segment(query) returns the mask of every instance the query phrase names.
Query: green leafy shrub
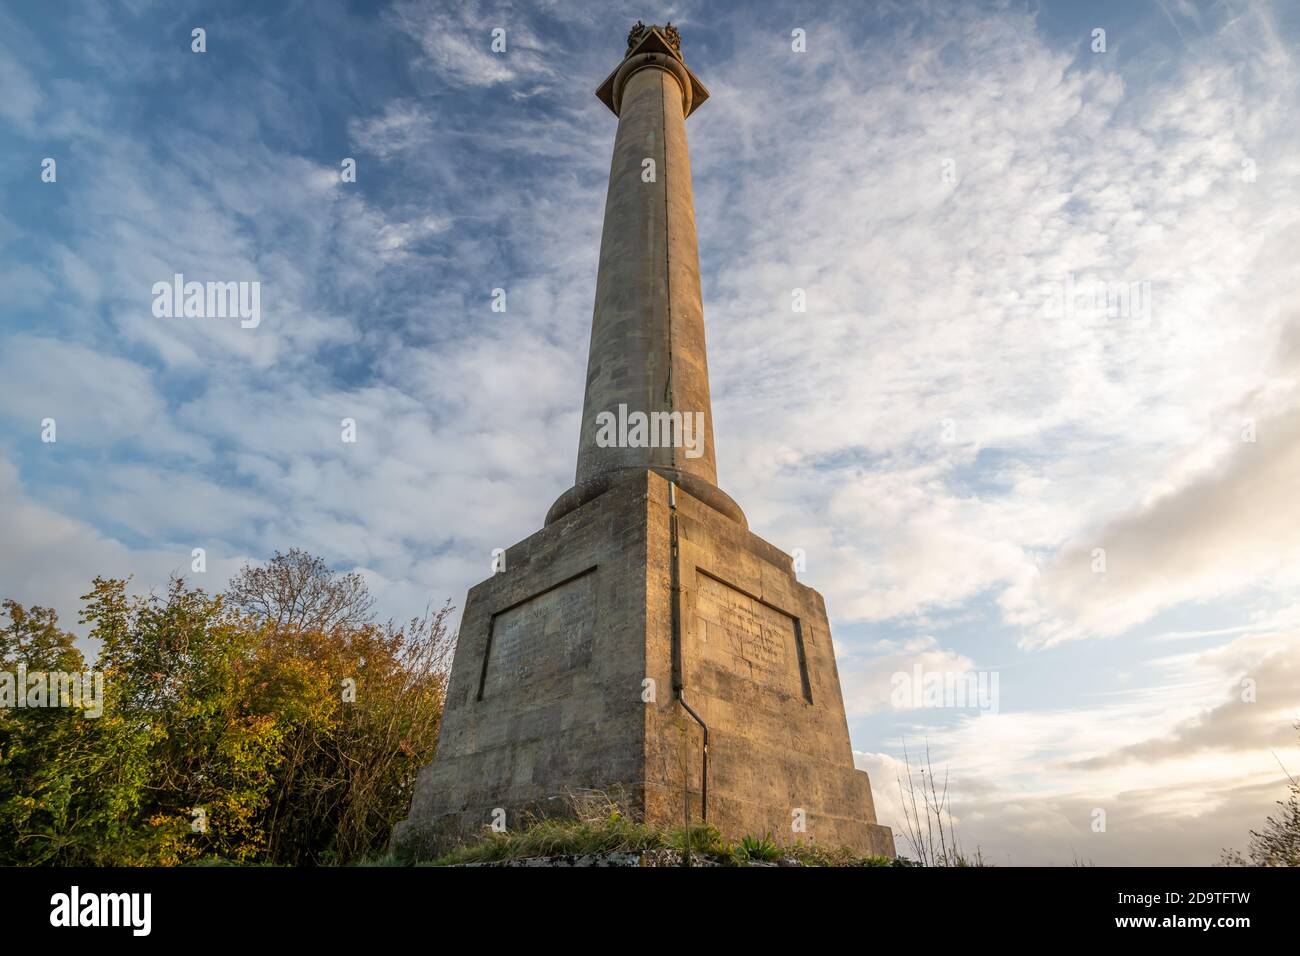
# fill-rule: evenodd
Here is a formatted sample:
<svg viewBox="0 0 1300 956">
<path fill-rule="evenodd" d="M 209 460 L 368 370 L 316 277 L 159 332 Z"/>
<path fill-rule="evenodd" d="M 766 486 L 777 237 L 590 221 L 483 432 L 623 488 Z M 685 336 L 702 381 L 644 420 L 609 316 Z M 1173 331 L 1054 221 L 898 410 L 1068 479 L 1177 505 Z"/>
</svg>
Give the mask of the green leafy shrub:
<svg viewBox="0 0 1300 956">
<path fill-rule="evenodd" d="M 204 861 L 292 864 L 345 863 L 384 851 L 393 824 L 406 813 L 415 776 L 432 758 L 438 732 L 450 642 L 445 626 L 450 606 L 400 627 L 372 620 L 370 595 L 358 575 L 336 575 L 318 558 L 294 550 L 262 567 L 244 569 L 224 595 L 211 596 L 174 579 L 164 596 L 130 597 L 122 580 L 96 578 L 84 600 L 82 619 L 101 648 L 93 669 L 103 673 L 103 714 L 92 718 L 72 707 L 0 709 L 0 865 L 171 865 Z M 0 616 L 0 670 L 86 672 L 86 661 L 51 609 L 24 607 L 10 600 Z M 345 678 L 356 691 L 349 699 L 342 691 Z"/>
</svg>

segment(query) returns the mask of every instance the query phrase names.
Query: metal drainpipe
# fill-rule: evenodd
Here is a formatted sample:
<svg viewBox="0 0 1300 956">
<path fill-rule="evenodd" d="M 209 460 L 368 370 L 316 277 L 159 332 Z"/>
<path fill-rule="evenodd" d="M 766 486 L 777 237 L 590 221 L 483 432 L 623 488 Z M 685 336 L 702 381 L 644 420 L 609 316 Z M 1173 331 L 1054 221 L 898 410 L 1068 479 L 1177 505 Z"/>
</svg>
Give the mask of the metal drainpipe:
<svg viewBox="0 0 1300 956">
<path fill-rule="evenodd" d="M 701 821 L 707 823 L 708 769 L 708 726 L 685 699 L 684 662 L 681 635 L 681 597 L 679 555 L 679 537 L 675 482 L 669 482 L 671 566 L 671 606 L 672 640 L 676 661 L 674 672 L 674 694 L 686 711 L 699 725 L 703 731 L 702 756 Z M 685 850 L 684 856 L 686 865 L 690 864 L 689 790 L 684 794 L 686 817 Z"/>
</svg>

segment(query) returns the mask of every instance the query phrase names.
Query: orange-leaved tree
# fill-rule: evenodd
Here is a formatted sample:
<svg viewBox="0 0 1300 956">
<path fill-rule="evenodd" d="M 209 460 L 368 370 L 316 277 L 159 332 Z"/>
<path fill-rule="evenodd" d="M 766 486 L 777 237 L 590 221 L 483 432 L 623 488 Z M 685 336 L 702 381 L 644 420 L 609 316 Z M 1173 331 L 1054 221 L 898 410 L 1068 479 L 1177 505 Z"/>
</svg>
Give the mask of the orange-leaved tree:
<svg viewBox="0 0 1300 956">
<path fill-rule="evenodd" d="M 370 592 L 359 575 L 334 573 L 318 558 L 293 550 L 260 567 L 246 566 L 221 596 L 173 580 L 164 596 L 129 596 L 125 580 L 96 579 L 81 616 L 100 649 L 95 669 L 104 675 L 102 715 L 66 708 L 0 710 L 0 863 L 91 864 L 177 864 L 205 859 L 296 864 L 345 862 L 382 852 L 393 823 L 405 813 L 415 774 L 434 754 L 452 640 L 447 631 L 449 605 L 400 626 L 375 622 Z M 73 637 L 59 628 L 53 611 L 7 603 L 0 633 L 0 669 L 85 670 Z"/>
</svg>

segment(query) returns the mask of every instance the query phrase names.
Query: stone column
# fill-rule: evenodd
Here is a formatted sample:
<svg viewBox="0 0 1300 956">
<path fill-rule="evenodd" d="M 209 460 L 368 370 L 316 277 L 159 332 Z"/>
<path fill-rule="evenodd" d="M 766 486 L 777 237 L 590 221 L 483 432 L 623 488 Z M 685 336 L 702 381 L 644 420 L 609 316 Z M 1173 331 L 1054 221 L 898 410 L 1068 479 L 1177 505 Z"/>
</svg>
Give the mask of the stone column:
<svg viewBox="0 0 1300 956">
<path fill-rule="evenodd" d="M 790 556 L 747 530 L 740 509 L 717 486 L 685 120 L 708 94 L 678 56 L 676 30 L 636 25 L 626 55 L 596 94 L 619 116 L 605 217 L 576 484 L 552 506 L 547 526 L 508 550 L 501 570 L 470 590 L 459 630 L 435 759 L 418 774 L 409 817 L 394 829 L 392 848 L 400 857 L 436 857 L 454 842 L 479 835 L 504 810 L 512 827 L 529 814 L 566 814 L 575 793 L 600 789 L 655 829 L 706 819 L 730 839 L 763 832 L 790 843 L 792 810 L 801 810 L 812 843 L 892 857 L 893 834 L 876 822 L 868 776 L 855 768 L 828 617 L 820 594 L 797 581 Z M 704 444 L 693 458 L 680 447 L 601 447 L 595 415 L 624 405 L 627 414 L 701 412 Z M 635 692 L 648 677 L 661 689 L 647 701 Z"/>
<path fill-rule="evenodd" d="M 547 524 L 637 473 L 653 470 L 743 526 L 745 517 L 734 501 L 717 487 L 717 480 L 691 175 L 685 120 L 708 94 L 658 27 L 650 27 L 629 44 L 627 57 L 597 93 L 618 116 L 604 218 L 575 483 L 549 510 Z"/>
</svg>

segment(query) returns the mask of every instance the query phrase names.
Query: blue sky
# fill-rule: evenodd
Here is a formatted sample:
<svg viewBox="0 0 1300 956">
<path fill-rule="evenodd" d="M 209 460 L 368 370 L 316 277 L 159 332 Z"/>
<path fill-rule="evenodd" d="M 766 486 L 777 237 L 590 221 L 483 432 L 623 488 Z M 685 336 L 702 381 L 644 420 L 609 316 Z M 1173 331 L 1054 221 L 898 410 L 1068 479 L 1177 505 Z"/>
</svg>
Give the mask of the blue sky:
<svg viewBox="0 0 1300 956">
<path fill-rule="evenodd" d="M 139 588 L 159 587 L 203 546 L 213 588 L 245 561 L 298 545 L 367 575 L 387 612 L 400 616 L 463 593 L 488 572 L 491 550 L 527 537 L 572 477 L 613 118 L 594 96 L 636 19 L 680 25 L 686 58 L 713 96 L 689 121 L 720 479 L 763 537 L 808 556 L 803 578 L 827 596 L 857 759 L 872 775 L 882 816 L 896 827 L 900 741 L 926 741 L 954 781 L 960 831 L 997 863 L 1209 863 L 1284 795 L 1279 759 L 1296 772 L 1300 682 L 1293 654 L 1300 624 L 1300 308 L 1300 227 L 1294 3 L 672 4 L 657 10 L 614 4 L 12 3 L 0 16 L 0 592 L 58 608 L 69 622 L 93 574 L 133 575 Z M 261 282 L 262 323 L 153 317 L 151 286 L 179 272 L 192 279 Z M 928 672 L 998 673 L 999 712 L 890 706 L 891 677 L 919 663 Z M 1044 306 L 1069 277 L 1079 285 L 1147 284 L 1149 315 L 1062 317 Z M 339 442 L 342 418 L 358 421 L 357 444 Z M 808 313 L 791 314 L 791 289 L 807 290 Z M 492 29 L 506 29 L 507 53 L 489 51 Z M 357 160 L 356 183 L 339 181 L 343 158 Z M 58 441 L 41 442 L 42 419 L 56 419 Z M 207 52 L 191 52 L 193 28 L 206 29 Z M 505 314 L 489 308 L 496 287 L 509 295 Z M 56 159 L 57 181 L 41 182 L 44 158 Z M 791 50 L 793 29 L 806 30 L 806 53 Z"/>
</svg>

